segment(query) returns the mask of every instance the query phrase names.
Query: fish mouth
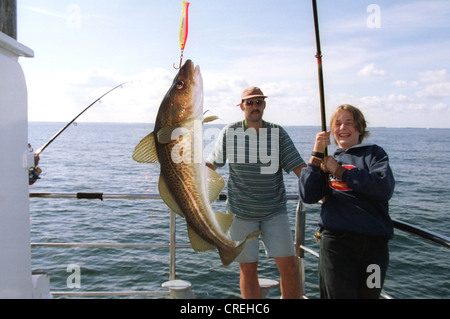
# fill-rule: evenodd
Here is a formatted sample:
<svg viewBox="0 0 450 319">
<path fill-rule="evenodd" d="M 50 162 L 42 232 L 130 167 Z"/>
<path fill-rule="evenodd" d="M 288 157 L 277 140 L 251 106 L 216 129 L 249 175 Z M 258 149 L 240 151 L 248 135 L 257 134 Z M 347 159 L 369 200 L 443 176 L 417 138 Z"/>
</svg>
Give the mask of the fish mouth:
<svg viewBox="0 0 450 319">
<path fill-rule="evenodd" d="M 195 66 L 191 60 L 187 60 L 191 63 L 192 77 L 193 82 L 192 85 L 192 107 L 193 105 L 192 112 L 192 118 L 201 118 L 203 115 L 203 101 L 204 97 L 203 92 L 203 80 L 200 69 L 200 66 L 198 65 Z"/>
<path fill-rule="evenodd" d="M 197 85 L 201 85 L 203 84 L 202 75 L 201 77 L 200 67 L 199 65 L 195 65 L 192 60 L 187 60 L 183 68 L 185 69 L 188 76 L 189 78 L 189 75 L 192 75 L 192 79 L 195 86 Z"/>
<path fill-rule="evenodd" d="M 191 70 L 192 70 L 194 86 L 197 87 L 203 88 L 203 81 L 199 65 L 195 65 L 191 60 L 187 60 L 191 63 Z"/>
</svg>

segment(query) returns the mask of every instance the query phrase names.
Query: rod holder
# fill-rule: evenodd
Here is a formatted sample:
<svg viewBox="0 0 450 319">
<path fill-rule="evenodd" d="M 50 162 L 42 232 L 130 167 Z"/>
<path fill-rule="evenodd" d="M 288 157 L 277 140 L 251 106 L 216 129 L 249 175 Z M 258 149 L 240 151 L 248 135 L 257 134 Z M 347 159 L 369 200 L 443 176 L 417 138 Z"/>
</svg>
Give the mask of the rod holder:
<svg viewBox="0 0 450 319">
<path fill-rule="evenodd" d="M 164 282 L 162 285 L 163 288 L 168 288 L 170 292 L 170 295 L 172 299 L 195 299 L 195 295 L 193 291 L 191 289 L 191 283 L 187 281 L 179 280 L 172 280 L 170 281 Z"/>
<path fill-rule="evenodd" d="M 33 287 L 32 298 L 35 299 L 53 299 L 52 295 L 50 291 L 50 280 L 48 275 L 46 272 L 38 270 L 39 271 L 33 271 L 32 274 L 32 283 Z"/>
<path fill-rule="evenodd" d="M 279 282 L 275 280 L 267 279 L 258 279 L 260 287 L 260 298 L 263 299 L 265 298 L 271 288 L 272 288 L 279 285 Z"/>
</svg>

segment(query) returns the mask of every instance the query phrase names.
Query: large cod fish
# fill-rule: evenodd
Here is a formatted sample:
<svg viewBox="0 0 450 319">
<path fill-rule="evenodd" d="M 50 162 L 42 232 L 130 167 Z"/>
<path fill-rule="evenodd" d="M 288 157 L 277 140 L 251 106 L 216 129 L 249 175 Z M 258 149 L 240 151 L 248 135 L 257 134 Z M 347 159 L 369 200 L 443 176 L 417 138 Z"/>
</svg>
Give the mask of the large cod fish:
<svg viewBox="0 0 450 319">
<path fill-rule="evenodd" d="M 160 106 L 155 123 L 154 131 L 145 137 L 136 147 L 133 154 L 133 160 L 142 163 L 159 163 L 161 168 L 159 183 L 159 192 L 161 197 L 170 209 L 185 218 L 191 245 L 195 251 L 205 251 L 217 248 L 223 265 L 227 266 L 240 254 L 246 241 L 257 237 L 258 233 L 250 234 L 244 242 L 234 242 L 226 235 L 235 215 L 214 213 L 211 207 L 211 203 L 216 200 L 225 185 L 223 178 L 214 171 L 208 168 L 203 160 L 203 147 L 202 124 L 216 119 L 216 117 L 203 118 L 203 82 L 199 66 L 194 67 L 192 60 L 187 60 L 174 79 Z"/>
</svg>

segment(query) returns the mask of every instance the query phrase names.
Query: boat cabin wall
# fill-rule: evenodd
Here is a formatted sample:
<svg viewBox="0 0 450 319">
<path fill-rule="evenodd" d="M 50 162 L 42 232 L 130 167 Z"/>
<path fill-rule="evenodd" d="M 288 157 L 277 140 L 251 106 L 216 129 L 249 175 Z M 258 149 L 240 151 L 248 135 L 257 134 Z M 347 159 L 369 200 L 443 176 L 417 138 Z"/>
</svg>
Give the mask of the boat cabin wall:
<svg viewBox="0 0 450 319">
<path fill-rule="evenodd" d="M 0 286 L 0 298 L 4 299 L 23 298 L 32 298 L 32 281 L 31 260 L 28 173 L 28 141 L 27 90 L 24 73 L 19 63 L 19 56 L 32 57 L 34 52 L 17 42 L 14 38 L 0 31 L 0 167 Z"/>
</svg>

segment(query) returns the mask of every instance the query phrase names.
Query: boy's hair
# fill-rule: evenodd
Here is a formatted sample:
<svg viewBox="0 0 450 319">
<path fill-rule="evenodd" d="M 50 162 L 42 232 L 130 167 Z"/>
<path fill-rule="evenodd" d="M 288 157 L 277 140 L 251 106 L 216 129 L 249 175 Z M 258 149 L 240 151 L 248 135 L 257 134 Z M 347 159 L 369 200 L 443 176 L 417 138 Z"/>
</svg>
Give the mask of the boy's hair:
<svg viewBox="0 0 450 319">
<path fill-rule="evenodd" d="M 359 143 L 363 143 L 362 142 L 364 138 L 369 136 L 370 132 L 366 130 L 367 124 L 363 114 L 359 109 L 351 105 L 347 104 L 343 104 L 343 105 L 338 106 L 334 113 L 331 115 L 330 126 L 332 131 L 336 120 L 339 113 L 340 112 L 345 110 L 350 112 L 352 114 L 355 128 L 360 134 L 359 139 Z M 336 139 L 335 142 L 337 144 Z"/>
</svg>

